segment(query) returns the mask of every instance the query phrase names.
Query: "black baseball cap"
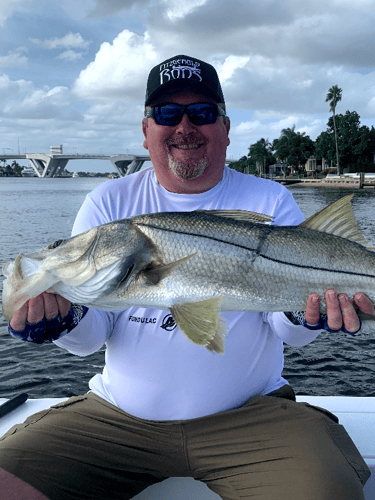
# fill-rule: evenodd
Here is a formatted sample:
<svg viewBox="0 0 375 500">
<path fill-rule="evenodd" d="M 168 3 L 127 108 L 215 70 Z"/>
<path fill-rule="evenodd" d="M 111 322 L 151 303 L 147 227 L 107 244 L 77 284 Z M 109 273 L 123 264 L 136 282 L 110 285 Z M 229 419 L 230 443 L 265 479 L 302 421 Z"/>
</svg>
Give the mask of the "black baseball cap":
<svg viewBox="0 0 375 500">
<path fill-rule="evenodd" d="M 175 90 L 187 89 L 214 99 L 218 103 L 225 103 L 223 94 L 218 75 L 215 68 L 209 64 L 196 58 L 184 55 L 178 55 L 164 61 L 156 66 L 150 71 L 147 84 L 145 103 L 146 107 L 165 93 Z"/>
</svg>

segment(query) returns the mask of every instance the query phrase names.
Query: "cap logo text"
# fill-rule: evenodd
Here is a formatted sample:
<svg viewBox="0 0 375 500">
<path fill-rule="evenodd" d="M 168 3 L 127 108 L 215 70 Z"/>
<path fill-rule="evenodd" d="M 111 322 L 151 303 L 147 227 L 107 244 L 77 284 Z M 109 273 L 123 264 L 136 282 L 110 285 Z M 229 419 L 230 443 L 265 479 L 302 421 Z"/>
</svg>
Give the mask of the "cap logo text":
<svg viewBox="0 0 375 500">
<path fill-rule="evenodd" d="M 201 69 L 199 69 L 200 63 L 196 62 L 186 59 L 179 59 L 171 61 L 160 66 L 160 83 L 161 85 L 171 80 L 180 79 L 192 79 L 202 81 Z"/>
</svg>

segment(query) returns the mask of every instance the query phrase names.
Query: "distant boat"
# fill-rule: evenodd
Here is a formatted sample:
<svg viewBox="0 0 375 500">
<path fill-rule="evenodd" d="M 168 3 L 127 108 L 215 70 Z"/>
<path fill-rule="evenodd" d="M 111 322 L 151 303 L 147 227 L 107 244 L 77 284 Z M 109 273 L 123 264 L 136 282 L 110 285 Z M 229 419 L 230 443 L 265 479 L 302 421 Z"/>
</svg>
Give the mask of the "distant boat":
<svg viewBox="0 0 375 500">
<path fill-rule="evenodd" d="M 35 171 L 33 167 L 29 166 L 25 166 L 22 171 L 21 174 L 23 177 L 38 177 L 38 176 Z"/>
<path fill-rule="evenodd" d="M 76 172 L 74 172 L 72 176 L 74 178 L 80 177 L 79 176 L 77 172 Z"/>
</svg>

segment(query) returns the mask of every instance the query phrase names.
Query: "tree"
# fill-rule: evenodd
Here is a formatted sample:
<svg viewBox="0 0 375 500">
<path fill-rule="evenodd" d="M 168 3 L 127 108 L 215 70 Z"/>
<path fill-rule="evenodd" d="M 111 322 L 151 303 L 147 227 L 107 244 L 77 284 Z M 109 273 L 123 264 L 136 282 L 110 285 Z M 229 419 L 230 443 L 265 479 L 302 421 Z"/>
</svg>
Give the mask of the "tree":
<svg viewBox="0 0 375 500">
<path fill-rule="evenodd" d="M 339 162 L 342 168 L 357 172 L 370 171 L 374 171 L 375 130 L 372 126 L 371 130 L 366 126 L 361 126 L 360 121 L 360 117 L 357 112 L 346 111 L 345 115 L 340 114 L 336 115 L 334 123 L 333 117 L 330 117 L 327 124 L 327 130 L 321 133 L 316 140 L 315 155 L 329 161 L 334 161 L 337 152 L 336 148 L 336 144 L 338 145 L 339 157 Z M 336 137 L 335 134 L 335 124 L 336 126 Z"/>
<path fill-rule="evenodd" d="M 249 152 L 248 156 L 251 162 L 251 164 L 256 165 L 258 171 L 261 176 L 265 174 L 269 165 L 275 163 L 275 158 L 272 152 L 271 145 L 268 139 L 261 138 L 254 144 L 249 147 Z"/>
<path fill-rule="evenodd" d="M 272 147 L 275 152 L 277 159 L 298 170 L 300 166 L 304 166 L 308 159 L 314 152 L 314 143 L 309 136 L 304 133 L 306 132 L 295 132 L 295 126 L 295 125 L 291 128 L 282 129 L 279 139 L 275 139 L 273 142 Z"/>
<path fill-rule="evenodd" d="M 245 172 L 251 174 L 255 174 L 256 172 L 256 162 L 251 160 L 251 159 L 246 156 L 242 156 L 238 161 L 229 163 L 228 166 L 233 169 L 238 171 L 239 172 L 243 173 Z"/>
<path fill-rule="evenodd" d="M 20 166 L 16 160 L 13 160 L 12 164 L 11 166 L 13 170 L 16 174 L 16 175 L 20 176 L 22 171 L 22 167 Z"/>
<path fill-rule="evenodd" d="M 335 115 L 335 111 L 337 103 L 341 100 L 342 94 L 342 90 L 336 84 L 330 88 L 326 97 L 326 102 L 329 102 L 330 106 L 330 110 L 333 114 L 333 120 L 335 137 L 336 153 L 336 157 L 337 175 L 340 175 L 339 159 L 338 146 Z"/>
</svg>

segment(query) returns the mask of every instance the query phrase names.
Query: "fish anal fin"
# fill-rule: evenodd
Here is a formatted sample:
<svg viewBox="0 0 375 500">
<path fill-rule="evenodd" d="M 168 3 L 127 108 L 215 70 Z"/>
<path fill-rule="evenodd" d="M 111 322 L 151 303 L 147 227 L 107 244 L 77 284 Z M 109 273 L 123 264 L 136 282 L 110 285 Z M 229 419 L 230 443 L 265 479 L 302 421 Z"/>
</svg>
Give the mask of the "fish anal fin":
<svg viewBox="0 0 375 500">
<path fill-rule="evenodd" d="M 176 261 L 172 262 L 168 264 L 164 264 L 152 263 L 143 270 L 143 272 L 146 277 L 149 284 L 156 285 L 165 278 L 172 272 L 174 268 L 180 265 L 184 262 L 188 260 L 196 254 L 196 251 L 194 253 L 184 257 Z"/>
<path fill-rule="evenodd" d="M 224 319 L 220 314 L 220 310 L 223 297 L 219 296 L 202 301 L 190 303 L 181 304 L 170 307 L 170 311 L 175 320 L 177 325 L 187 338 L 195 344 L 205 346 L 209 351 L 224 354 L 224 348 L 225 338 L 227 334 L 227 326 Z"/>
<path fill-rule="evenodd" d="M 340 198 L 323 209 L 304 221 L 301 226 L 342 237 L 360 244 L 373 251 L 374 249 L 361 232 L 355 220 L 351 205 L 353 194 L 351 194 Z"/>
</svg>

